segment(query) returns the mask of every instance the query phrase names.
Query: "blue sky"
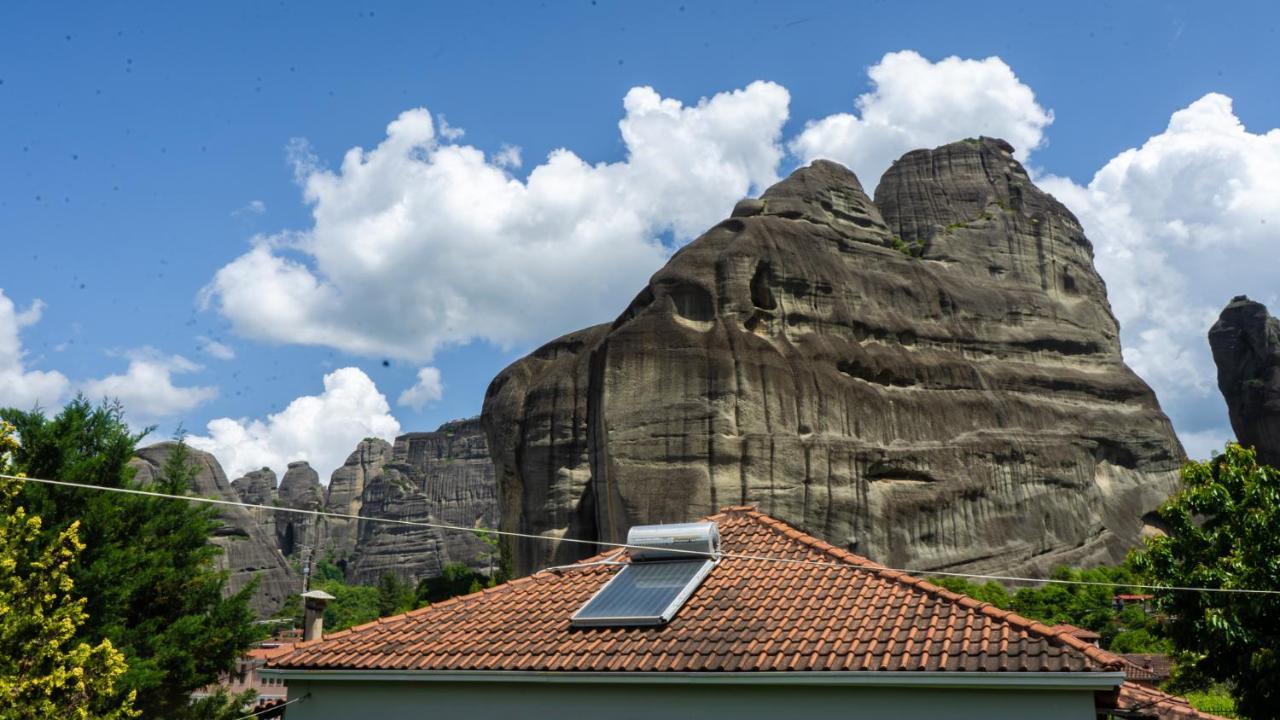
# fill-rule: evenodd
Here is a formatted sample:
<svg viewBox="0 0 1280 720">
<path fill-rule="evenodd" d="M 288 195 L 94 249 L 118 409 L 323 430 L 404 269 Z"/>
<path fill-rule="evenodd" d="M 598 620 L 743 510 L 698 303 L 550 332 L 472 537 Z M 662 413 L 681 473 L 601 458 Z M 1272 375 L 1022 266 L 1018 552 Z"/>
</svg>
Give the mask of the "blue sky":
<svg viewBox="0 0 1280 720">
<path fill-rule="evenodd" d="M 1191 3 L 1043 4 L 773 3 L 622 3 L 589 1 L 545 4 L 219 3 L 199 8 L 173 4 L 5 3 L 0 13 L 0 291 L 0 405 L 33 399 L 53 407 L 76 389 L 138 398 L 132 416 L 167 433 L 179 422 L 237 467 L 307 455 L 326 471 L 365 434 L 432 429 L 444 420 L 478 413 L 486 384 L 501 368 L 554 333 L 615 316 L 670 249 L 729 211 L 733 200 L 817 153 L 855 160 L 938 137 L 937 116 L 912 116 L 896 92 L 926 102 L 949 86 L 1023 88 L 1034 96 L 949 109 L 938 100 L 966 135 L 1007 126 L 1034 140 L 1027 162 L 1084 220 L 1125 328 L 1130 361 L 1154 384 L 1190 450 L 1200 453 L 1227 438 L 1225 414 L 1194 333 L 1237 291 L 1275 304 L 1276 274 L 1259 270 L 1280 248 L 1280 199 L 1280 104 L 1280 13 L 1265 3 L 1218 6 L 1212 14 Z M 706 137 L 718 169 L 682 195 L 696 206 L 637 209 L 614 256 L 588 237 L 581 247 L 561 248 L 557 227 L 588 233 L 602 221 L 585 207 L 606 205 L 639 184 L 662 206 L 667 164 L 698 150 Z M 360 178 L 344 169 L 343 154 L 357 146 L 371 152 L 388 138 L 388 124 L 417 107 L 397 132 L 427 148 L 470 147 L 486 154 L 481 166 L 450 175 L 367 156 Z M 540 186 L 553 195 L 568 184 L 585 194 L 575 210 L 530 191 L 491 207 L 491 194 L 424 193 L 413 184 L 507 177 L 520 185 L 560 147 L 583 162 Z M 317 299 L 296 330 L 282 330 L 299 296 L 271 294 L 299 278 L 345 294 L 364 322 L 326 318 L 334 306 Z M 477 217 L 535 211 L 549 215 L 546 228 L 518 222 L 454 233 L 479 240 L 399 255 L 406 243 L 449 234 Z M 640 163 L 618 127 L 628 117 L 642 140 L 694 127 L 688 143 Z M 884 133 L 822 134 L 800 144 L 808 124 L 848 113 L 870 122 L 871 112 L 885 114 Z M 529 271 L 538 288 L 514 289 L 510 269 L 563 253 L 563 261 Z M 344 242 L 386 231 L 386 258 L 355 254 Z M 406 189 L 412 202 L 403 226 L 387 229 L 386 202 Z M 662 108 L 659 98 L 705 109 L 646 125 Z M 452 307 L 450 314 L 415 316 L 426 298 Z M 969 62 L 931 80 L 934 65 L 952 56 Z M 487 257 L 530 242 L 486 272 Z M 885 61 L 902 50 L 918 52 L 920 63 Z M 1235 193 L 1196 205 L 1225 182 Z M 303 196 L 307 176 L 329 182 Z M 734 113 L 764 112 L 743 128 Z M 269 310 L 245 306 L 259 292 Z M 311 395 L 275 423 L 270 416 Z M 547 237 L 505 237 L 521 228 Z M 413 394 L 421 368 L 435 368 Z M 882 90 L 859 108 L 854 99 Z"/>
</svg>

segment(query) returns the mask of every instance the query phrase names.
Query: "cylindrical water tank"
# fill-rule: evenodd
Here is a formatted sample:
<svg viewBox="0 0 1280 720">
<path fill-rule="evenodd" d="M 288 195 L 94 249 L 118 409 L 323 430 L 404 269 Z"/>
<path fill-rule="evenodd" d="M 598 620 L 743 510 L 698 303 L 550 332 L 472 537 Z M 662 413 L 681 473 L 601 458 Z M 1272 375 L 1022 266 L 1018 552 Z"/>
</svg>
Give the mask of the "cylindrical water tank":
<svg viewBox="0 0 1280 720">
<path fill-rule="evenodd" d="M 628 551 L 632 561 L 667 559 L 695 559 L 700 556 L 713 558 L 719 556 L 721 539 L 715 522 L 697 522 L 657 525 L 635 526 L 629 529 L 627 543 L 630 547 Z"/>
</svg>

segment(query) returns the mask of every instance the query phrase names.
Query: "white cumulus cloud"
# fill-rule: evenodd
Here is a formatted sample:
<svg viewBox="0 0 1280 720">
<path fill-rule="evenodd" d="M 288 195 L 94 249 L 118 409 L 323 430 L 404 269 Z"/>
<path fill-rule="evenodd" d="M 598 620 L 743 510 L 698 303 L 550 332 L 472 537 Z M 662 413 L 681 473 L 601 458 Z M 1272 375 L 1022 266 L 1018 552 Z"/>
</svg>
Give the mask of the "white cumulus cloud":
<svg viewBox="0 0 1280 720">
<path fill-rule="evenodd" d="M 227 361 L 235 359 L 236 354 L 233 348 L 225 343 L 205 336 L 198 336 L 196 339 L 202 352 L 216 359 Z"/>
<path fill-rule="evenodd" d="M 42 300 L 33 300 L 28 309 L 20 311 L 11 299 L 0 288 L 0 407 L 15 407 L 22 410 L 29 410 L 38 405 L 47 408 L 56 407 L 67 393 L 70 383 L 64 375 L 56 371 L 41 371 L 27 368 L 25 363 L 26 353 L 21 345 L 20 330 L 38 322 L 45 306 Z"/>
<path fill-rule="evenodd" d="M 149 347 L 129 353 L 129 364 L 126 372 L 83 382 L 78 389 L 92 400 L 106 399 L 119 400 L 131 420 L 149 422 L 191 410 L 217 396 L 217 388 L 210 386 L 176 386 L 173 381 L 174 374 L 190 373 L 202 369 L 199 365 L 179 355 L 166 356 Z"/>
<path fill-rule="evenodd" d="M 219 270 L 201 295 L 231 321 L 239 334 L 267 341 L 329 346 L 349 352 L 423 360 L 442 347 L 480 339 L 502 346 L 538 340 L 612 317 L 663 263 L 671 250 L 658 239 L 670 231 L 680 243 L 725 217 L 737 200 L 772 183 L 782 155 L 781 128 L 788 115 L 789 94 L 778 84 L 760 82 L 687 105 L 642 86 L 628 91 L 619 127 L 627 155 L 622 162 L 590 164 L 566 148 L 554 151 L 522 180 L 508 172 L 520 159 L 510 146 L 490 157 L 475 147 L 456 143 L 461 134 L 423 108 L 404 112 L 388 126 L 385 140 L 371 150 L 352 148 L 335 171 L 322 170 L 304 143 L 292 142 L 289 150 L 315 221 L 308 230 L 258 240 L 252 249 Z"/>
<path fill-rule="evenodd" d="M 444 388 L 439 369 L 434 367 L 424 367 L 418 370 L 416 383 L 402 392 L 399 396 L 397 401 L 399 405 L 421 410 L 430 404 L 439 400 L 443 397 Z"/>
<path fill-rule="evenodd" d="M 1040 107 L 1031 88 L 1021 82 L 1008 65 L 997 56 L 980 60 L 949 57 L 934 63 L 912 50 L 888 53 L 867 71 L 875 88 L 856 99 L 858 115 L 840 113 L 807 123 L 803 131 L 788 144 L 791 151 L 806 163 L 820 157 L 840 162 L 854 171 L 870 193 L 878 183 L 880 177 L 893 161 L 909 150 L 932 147 L 979 135 L 1003 138 L 1015 146 L 1017 159 L 1023 160 L 1043 142 L 1045 128 L 1054 121 L 1052 112 Z"/>
<path fill-rule="evenodd" d="M 283 410 L 260 419 L 222 417 L 211 421 L 206 425 L 207 435 L 191 435 L 187 441 L 195 448 L 213 453 L 231 478 L 236 478 L 251 470 L 266 466 L 282 474 L 289 461 L 307 460 L 326 483 L 331 474 L 364 437 L 377 437 L 392 441 L 400 432 L 400 424 L 390 413 L 388 402 L 370 378 L 357 367 L 345 367 L 326 374 L 323 379 L 324 390 L 320 394 L 297 397 Z"/>
<path fill-rule="evenodd" d="M 1113 309 L 1121 323 L 1125 360 L 1153 386 L 1193 456 L 1204 456 L 1208 448 L 1220 448 L 1232 435 L 1216 382 L 1216 371 L 1205 336 L 1229 299 L 1241 293 L 1268 304 L 1273 314 L 1280 310 L 1277 289 L 1277 260 L 1280 256 L 1280 128 L 1259 134 L 1248 131 L 1234 113 L 1231 98 L 1211 93 L 1172 115 L 1165 131 L 1112 158 L 1084 187 L 1064 178 L 1049 177 L 1040 183 L 1077 213 L 1095 246 L 1097 266 L 1107 283 Z"/>
</svg>

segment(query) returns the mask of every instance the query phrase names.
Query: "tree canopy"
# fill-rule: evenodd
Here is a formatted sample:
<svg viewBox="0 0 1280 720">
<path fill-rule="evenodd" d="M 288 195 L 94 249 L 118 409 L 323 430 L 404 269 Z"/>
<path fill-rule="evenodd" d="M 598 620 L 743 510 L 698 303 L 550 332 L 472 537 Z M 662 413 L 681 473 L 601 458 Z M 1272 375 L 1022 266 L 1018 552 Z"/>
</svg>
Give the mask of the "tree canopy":
<svg viewBox="0 0 1280 720">
<path fill-rule="evenodd" d="M 21 502 L 43 518 L 42 541 L 50 544 L 70 528 L 76 527 L 84 548 L 66 569 L 75 587 L 86 593 L 84 624 L 76 631 L 76 639 L 95 645 L 107 641 L 124 654 L 128 667 L 115 687 L 119 701 L 133 693 L 144 717 L 187 718 L 238 714 L 240 699 L 215 698 L 192 705 L 190 694 L 234 668 L 237 660 L 260 635 L 249 602 L 254 586 L 224 597 L 226 576 L 214 567 L 218 549 L 207 541 L 216 524 L 211 508 L 177 501 L 27 483 L 22 489 Z M 128 464 L 142 435 L 130 430 L 118 405 L 98 405 L 77 397 L 52 419 L 39 412 L 0 411 L 16 428 L 22 443 L 13 453 L 14 466 L 32 476 L 117 488 L 137 487 Z M 185 444 L 177 442 L 152 489 L 176 495 L 190 492 L 195 471 Z"/>
<path fill-rule="evenodd" d="M 135 716 L 132 693 L 121 696 L 116 687 L 126 668 L 125 656 L 107 638 L 93 644 L 74 638 L 86 621 L 85 600 L 77 597 L 69 569 L 85 548 L 78 538 L 79 525 L 74 522 L 46 542 L 42 537 L 42 517 L 30 515 L 20 502 L 21 482 L 0 478 L 0 720 L 29 720 L 63 717 L 79 720 L 121 720 Z M 9 459 L 18 448 L 11 425 L 0 420 L 0 474 L 11 474 Z"/>
<path fill-rule="evenodd" d="M 1280 470 L 1258 464 L 1254 451 L 1232 443 L 1207 462 L 1188 462 L 1182 469 L 1182 488 L 1159 509 L 1159 517 L 1168 527 L 1166 535 L 1150 539 L 1137 560 L 1160 586 L 1236 589 L 1280 590 Z M 1264 594 L 1156 591 L 1156 602 L 1167 618 L 1164 628 L 1181 654 L 1181 662 L 1203 678 L 1226 682 L 1233 688 L 1239 711 L 1250 718 L 1280 718 L 1280 596 Z"/>
<path fill-rule="evenodd" d="M 1136 592 L 1129 586 L 1148 583 L 1136 568 L 1127 564 L 1117 567 L 1102 567 L 1083 570 L 1060 566 L 1050 574 L 1050 579 L 1066 582 L 1019 589 L 1012 593 L 996 582 L 980 584 L 954 577 L 930 578 L 934 583 L 1050 625 L 1067 624 L 1099 633 L 1102 647 L 1118 653 L 1167 652 L 1170 648 L 1170 642 L 1159 634 L 1158 619 L 1136 605 L 1116 610 L 1114 598 L 1117 593 Z"/>
</svg>

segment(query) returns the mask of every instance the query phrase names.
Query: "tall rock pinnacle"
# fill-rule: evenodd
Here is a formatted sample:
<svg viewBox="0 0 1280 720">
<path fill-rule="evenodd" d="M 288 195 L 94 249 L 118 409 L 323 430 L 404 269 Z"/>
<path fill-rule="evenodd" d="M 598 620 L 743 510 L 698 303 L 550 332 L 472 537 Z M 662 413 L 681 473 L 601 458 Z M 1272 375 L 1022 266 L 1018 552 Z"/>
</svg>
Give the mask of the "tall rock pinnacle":
<svg viewBox="0 0 1280 720">
<path fill-rule="evenodd" d="M 1034 186 L 1004 141 L 983 138 L 909 153 L 887 170 L 872 202 L 850 170 L 819 160 L 733 210 L 732 215 L 677 252 L 615 321 L 557 338 L 504 370 L 489 386 L 482 415 L 496 467 L 505 530 L 543 535 L 547 540 L 511 543 L 517 573 L 579 557 L 583 548 L 555 542 L 563 536 L 620 542 L 632 524 L 692 520 L 727 504 L 751 503 L 830 541 L 895 566 L 917 569 L 957 568 L 1043 573 L 1055 564 L 1116 561 L 1137 542 L 1148 514 L 1172 491 L 1183 452 L 1152 392 L 1121 359 L 1117 327 L 1080 224 L 1064 206 Z"/>
<path fill-rule="evenodd" d="M 1257 450 L 1259 462 L 1280 467 L 1280 319 L 1269 315 L 1266 306 L 1238 295 L 1226 306 L 1209 332 L 1209 340 L 1218 373 L 1218 384 L 1227 404 L 1231 423 L 1238 441 Z"/>
</svg>

